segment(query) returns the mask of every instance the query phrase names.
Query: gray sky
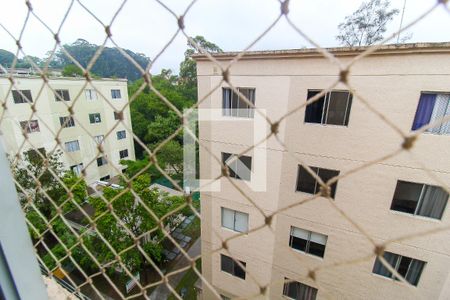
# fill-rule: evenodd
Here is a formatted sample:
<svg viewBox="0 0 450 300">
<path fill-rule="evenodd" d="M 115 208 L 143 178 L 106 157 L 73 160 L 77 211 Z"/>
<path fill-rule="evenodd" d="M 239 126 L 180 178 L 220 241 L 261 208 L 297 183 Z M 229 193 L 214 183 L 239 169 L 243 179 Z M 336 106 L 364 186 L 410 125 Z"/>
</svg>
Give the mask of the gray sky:
<svg viewBox="0 0 450 300">
<path fill-rule="evenodd" d="M 279 4 L 277 0 L 198 0 L 188 14 L 185 21 L 187 33 L 192 36 L 200 35 L 217 44 L 225 51 L 235 51 L 242 50 L 270 25 L 279 14 Z M 112 27 L 113 39 L 124 48 L 143 53 L 153 59 L 176 31 L 177 23 L 173 16 L 154 0 L 128 0 Z M 347 16 L 359 7 L 361 0 L 291 0 L 290 9 L 290 17 L 301 29 L 322 46 L 327 47 L 336 46 L 337 25 Z M 63 43 L 71 43 L 80 37 L 92 43 L 99 44 L 103 42 L 105 34 L 101 25 L 79 5 L 75 2 L 63 27 L 60 36 Z M 429 42 L 450 41 L 450 12 L 441 6 L 407 32 L 414 34 L 410 42 Z M 303 39 L 283 19 L 251 49 L 255 50 L 299 48 L 312 46 Z M 47 29 L 31 16 L 24 33 L 22 44 L 26 54 L 42 57 L 54 46 L 54 39 Z M 24 1 L 0 0 L 0 23 L 17 37 L 24 22 L 27 10 Z M 35 12 L 49 27 L 56 31 L 71 1 L 62 0 L 31 0 Z M 177 72 L 186 47 L 186 38 L 180 33 L 166 51 L 155 63 L 152 72 L 158 72 L 162 68 L 170 68 Z M 86 0 L 82 2 L 104 23 L 109 23 L 113 15 L 121 4 L 120 0 Z M 416 18 L 433 5 L 436 0 L 407 0 L 407 4 L 403 24 L 407 24 Z M 17 49 L 14 40 L 0 27 L 0 47 L 15 53 Z M 178 14 L 183 12 L 191 0 L 161 0 Z M 388 32 L 397 31 L 400 21 L 399 14 L 390 25 Z M 392 0 L 392 6 L 401 10 L 404 0 Z"/>
</svg>

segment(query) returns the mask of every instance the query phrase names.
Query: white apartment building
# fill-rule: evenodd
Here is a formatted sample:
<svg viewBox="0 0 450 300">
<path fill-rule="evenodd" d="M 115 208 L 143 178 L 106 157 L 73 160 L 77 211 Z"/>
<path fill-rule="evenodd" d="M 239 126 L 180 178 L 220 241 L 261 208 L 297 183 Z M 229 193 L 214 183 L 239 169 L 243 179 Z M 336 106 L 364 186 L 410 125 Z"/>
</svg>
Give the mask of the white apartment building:
<svg viewBox="0 0 450 300">
<path fill-rule="evenodd" d="M 0 98 L 5 104 L 0 109 L 1 120 L 0 129 L 7 152 L 11 155 L 31 149 L 45 149 L 46 153 L 60 149 L 63 153 L 61 158 L 65 167 L 72 170 L 79 175 L 84 169 L 87 183 L 92 183 L 97 180 L 107 180 L 121 172 L 124 167 L 119 164 L 120 159 L 135 159 L 134 145 L 131 130 L 131 118 L 128 104 L 127 79 L 105 79 L 93 80 L 91 84 L 85 85 L 86 80 L 78 78 L 53 77 L 49 80 L 48 85 L 44 85 L 42 78 L 35 76 L 14 76 L 14 86 L 5 75 L 0 75 Z M 99 152 L 98 144 L 102 145 L 103 153 Z M 23 132 L 29 137 L 25 140 Z M 31 115 L 34 107 L 35 113 Z"/>
<path fill-rule="evenodd" d="M 200 109 L 215 109 L 223 112 L 210 121 L 202 119 L 199 126 L 200 140 L 207 150 L 200 147 L 200 178 L 205 180 L 215 178 L 221 174 L 221 166 L 209 152 L 231 166 L 230 179 L 221 177 L 219 190 L 201 192 L 202 236 L 202 273 L 223 299 L 248 297 L 281 299 L 450 299 L 450 231 L 423 234 L 431 230 L 450 227 L 449 196 L 438 182 L 427 173 L 426 168 L 443 183 L 450 187 L 450 122 L 430 129 L 419 137 L 412 149 L 379 161 L 339 180 L 331 188 L 332 201 L 320 196 L 307 202 L 320 188 L 315 179 L 304 170 L 306 164 L 324 181 L 386 156 L 401 148 L 404 139 L 363 103 L 362 98 L 404 132 L 409 132 L 450 114 L 450 43 L 384 45 L 370 56 L 357 61 L 350 70 L 349 82 L 354 90 L 340 83 L 316 102 L 294 112 L 279 124 L 278 136 L 283 146 L 273 136 L 231 164 L 229 158 L 255 144 L 255 131 L 271 132 L 265 126 L 253 127 L 259 114 L 255 111 L 241 113 L 235 109 L 248 107 L 222 80 L 221 70 L 204 55 L 196 54 L 199 93 Z M 229 80 L 274 122 L 338 80 L 339 68 L 314 49 L 248 52 L 230 68 Z M 384 257 L 410 284 L 400 281 L 374 257 L 374 246 L 351 222 L 362 228 L 377 245 L 409 235 L 413 237 L 387 244 Z M 364 51 L 366 47 L 326 49 L 346 64 Z M 224 67 L 239 53 L 212 54 Z M 203 283 L 199 299 L 215 299 L 213 292 Z M 265 190 L 256 190 L 251 186 L 256 181 L 266 183 Z M 225 250 L 222 241 L 238 234 L 242 235 L 229 241 Z M 271 221 L 263 217 L 277 212 Z M 309 274 L 316 269 L 314 280 Z M 346 219 L 336 207 L 346 213 Z"/>
</svg>

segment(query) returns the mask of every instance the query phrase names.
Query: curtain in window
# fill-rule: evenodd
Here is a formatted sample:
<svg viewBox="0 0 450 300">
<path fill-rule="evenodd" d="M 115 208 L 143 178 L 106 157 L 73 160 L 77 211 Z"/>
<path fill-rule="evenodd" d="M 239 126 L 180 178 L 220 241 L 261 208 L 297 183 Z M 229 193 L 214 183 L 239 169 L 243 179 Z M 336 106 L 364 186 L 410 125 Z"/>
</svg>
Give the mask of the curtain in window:
<svg viewBox="0 0 450 300">
<path fill-rule="evenodd" d="M 377 257 L 375 264 L 374 263 L 373 273 L 375 273 L 383 276 L 390 277 L 392 276 L 392 274 L 381 262 Z M 383 256 L 386 261 L 395 269 L 395 266 L 399 256 L 396 254 L 388 252 L 385 252 Z"/>
<path fill-rule="evenodd" d="M 420 128 L 425 125 L 429 124 L 435 103 L 436 99 L 436 94 L 421 94 L 413 125 L 411 130 L 416 130 Z"/>
<path fill-rule="evenodd" d="M 430 120 L 430 123 L 432 123 L 440 120 L 446 115 L 448 107 L 449 101 L 449 95 L 442 94 L 438 94 L 436 97 L 435 103 Z M 441 124 L 429 129 L 428 128 L 427 132 L 435 133 L 439 134 L 446 133 L 444 129 L 448 127 L 448 124 Z"/>
<path fill-rule="evenodd" d="M 316 299 L 317 290 L 306 285 L 302 284 L 298 284 L 297 287 L 298 289 L 297 294 L 297 298 L 295 299 L 306 300 L 312 300 Z"/>
<path fill-rule="evenodd" d="M 231 210 L 224 208 L 222 208 L 222 226 L 230 229 L 234 230 L 234 212 Z"/>
<path fill-rule="evenodd" d="M 418 215 L 430 217 L 438 219 L 441 219 L 442 215 L 447 203 L 448 199 L 448 193 L 440 187 L 434 186 L 430 186 L 426 185 L 423 192 L 422 196 L 422 200 L 418 208 L 417 213 Z"/>
<path fill-rule="evenodd" d="M 419 260 L 413 259 L 412 259 L 408 272 L 405 279 L 410 283 L 413 285 L 417 285 L 424 266 L 425 264 L 425 262 Z"/>
<path fill-rule="evenodd" d="M 223 110 L 223 115 L 228 116 L 232 115 L 231 114 L 231 90 L 227 88 L 223 88 L 222 90 L 223 94 L 223 102 L 222 106 Z"/>
<path fill-rule="evenodd" d="M 248 230 L 248 214 L 236 211 L 235 214 L 235 219 L 234 228 L 236 231 L 243 232 L 247 232 Z"/>
</svg>

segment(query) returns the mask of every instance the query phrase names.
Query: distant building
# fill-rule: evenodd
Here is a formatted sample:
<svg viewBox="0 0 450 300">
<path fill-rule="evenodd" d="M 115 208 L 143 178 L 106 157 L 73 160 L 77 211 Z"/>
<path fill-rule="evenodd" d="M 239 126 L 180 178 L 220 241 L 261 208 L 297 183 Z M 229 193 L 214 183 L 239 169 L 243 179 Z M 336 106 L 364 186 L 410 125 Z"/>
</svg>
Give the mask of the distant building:
<svg viewBox="0 0 450 300">
<path fill-rule="evenodd" d="M 86 84 L 84 79 L 76 78 L 56 77 L 50 79 L 48 85 L 44 84 L 42 78 L 35 76 L 14 76 L 15 86 L 12 86 L 6 75 L 0 75 L 0 100 L 5 102 L 5 107 L 0 107 L 1 122 L 0 127 L 7 150 L 10 155 L 15 155 L 20 148 L 21 153 L 30 149 L 45 149 L 46 153 L 59 149 L 63 151 L 62 161 L 67 169 L 71 169 L 78 174 L 85 169 L 86 180 L 89 184 L 99 180 L 107 180 L 121 172 L 124 167 L 119 164 L 119 160 L 124 159 L 135 160 L 133 137 L 131 133 L 131 118 L 128 103 L 127 81 L 123 79 L 107 79 L 93 80 L 92 84 Z M 99 143 L 105 152 L 97 157 Z M 28 139 L 24 144 L 23 130 L 27 133 Z M 36 113 L 32 115 L 32 106 L 36 108 Z M 61 144 L 57 146 L 56 136 Z M 126 106 L 121 115 L 119 111 Z M 122 115 L 123 123 L 118 121 Z"/>
<path fill-rule="evenodd" d="M 450 43 L 384 45 L 374 53 L 357 61 L 351 68 L 349 80 L 354 91 L 340 83 L 316 102 L 296 111 L 280 123 L 278 136 L 290 151 L 272 138 L 232 163 L 231 184 L 227 178 L 220 178 L 221 189 L 217 192 L 201 191 L 202 237 L 202 272 L 204 277 L 224 299 L 236 297 L 243 299 L 265 292 L 268 299 L 450 299 L 450 231 L 424 234 L 428 230 L 450 226 L 449 196 L 425 170 L 424 165 L 448 187 L 450 183 L 450 123 L 431 128 L 416 141 L 411 155 L 405 152 L 362 169 L 336 182 L 330 190 L 333 203 L 323 197 L 299 204 L 320 191 L 320 187 L 303 166 L 308 166 L 324 181 L 382 157 L 402 147 L 402 137 L 362 103 L 360 96 L 384 116 L 406 133 L 450 114 Z M 338 80 L 339 68 L 315 49 L 248 52 L 232 65 L 229 74 L 231 83 L 272 120 L 277 120 Z M 203 54 L 196 55 L 199 92 L 200 108 L 221 110 L 217 120 L 199 124 L 200 141 L 205 147 L 200 147 L 200 179 L 215 179 L 221 172 L 220 166 L 205 148 L 228 165 L 232 156 L 254 145 L 254 124 L 258 111 L 238 112 L 238 108 L 248 108 L 247 104 L 223 82 L 220 69 Z M 378 244 L 407 235 L 415 237 L 387 244 L 384 257 L 413 287 L 401 282 L 373 256 L 375 248 L 362 233 L 336 210 L 332 204 L 337 206 Z M 345 65 L 368 48 L 364 47 L 327 49 Z M 210 54 L 225 67 L 239 53 Z M 254 191 L 246 184 L 262 179 L 267 185 L 266 191 Z M 207 285 L 202 284 L 200 299 L 216 299 Z M 266 220 L 261 212 L 267 215 L 276 214 L 270 221 L 271 226 L 244 234 L 264 225 Z M 256 151 L 265 151 L 267 156 L 263 162 L 255 159 Z M 222 241 L 240 233 L 244 235 L 229 241 L 226 250 Z M 315 280 L 308 276 L 316 267 Z M 364 260 L 352 260 L 372 256 Z M 211 92 L 220 83 L 220 88 Z"/>
</svg>

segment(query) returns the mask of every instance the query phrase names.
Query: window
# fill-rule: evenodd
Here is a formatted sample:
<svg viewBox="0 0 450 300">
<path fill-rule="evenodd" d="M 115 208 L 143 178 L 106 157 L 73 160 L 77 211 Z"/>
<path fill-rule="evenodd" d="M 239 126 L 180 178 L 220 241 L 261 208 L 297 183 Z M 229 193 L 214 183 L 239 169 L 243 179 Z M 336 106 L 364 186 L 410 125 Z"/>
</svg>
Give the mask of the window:
<svg viewBox="0 0 450 300">
<path fill-rule="evenodd" d="M 230 172 L 230 177 L 243 180 L 250 181 L 251 177 L 251 172 L 252 158 L 248 156 L 243 156 L 237 157 L 237 155 L 228 153 L 222 153 L 222 163 L 228 166 L 229 174 Z"/>
<path fill-rule="evenodd" d="M 248 230 L 248 214 L 233 210 L 222 207 L 221 209 L 221 213 L 222 227 L 223 227 L 239 232 L 247 232 Z"/>
<path fill-rule="evenodd" d="M 128 149 L 123 150 L 119 151 L 120 160 L 121 159 L 127 157 L 128 157 Z"/>
<path fill-rule="evenodd" d="M 80 176 L 81 173 L 83 168 L 83 164 L 81 163 L 76 165 L 70 166 L 70 169 L 75 175 Z"/>
<path fill-rule="evenodd" d="M 21 121 L 20 124 L 21 128 L 28 133 L 40 132 L 40 130 L 38 120 L 31 120 L 27 121 Z"/>
<path fill-rule="evenodd" d="M 422 93 L 420 97 L 419 103 L 416 111 L 415 118 L 413 123 L 412 130 L 416 130 L 423 126 L 437 121 L 450 114 L 450 93 Z M 437 134 L 450 134 L 450 122 L 446 122 L 431 128 L 427 129 L 426 132 Z"/>
<path fill-rule="evenodd" d="M 13 99 L 14 103 L 18 104 L 21 103 L 32 103 L 33 101 L 32 97 L 31 92 L 30 90 L 14 90 L 12 91 Z"/>
<path fill-rule="evenodd" d="M 408 182 L 399 180 L 397 183 L 396 189 L 394 193 L 394 197 L 391 206 L 391 210 L 399 211 L 411 214 L 437 219 L 441 219 L 448 201 L 449 194 L 440 187 L 430 185 Z"/>
<path fill-rule="evenodd" d="M 62 100 L 66 101 L 70 101 L 70 97 L 69 92 L 68 90 L 57 89 L 56 91 L 55 89 L 55 100 L 58 101 L 62 101 Z"/>
<path fill-rule="evenodd" d="M 126 131 L 124 130 L 120 130 L 122 131 L 118 131 L 116 132 L 117 138 L 118 140 L 125 139 L 126 137 Z"/>
<path fill-rule="evenodd" d="M 104 140 L 104 135 L 96 135 L 98 136 L 94 136 L 94 139 L 97 145 L 98 143 L 98 145 L 101 144 Z"/>
<path fill-rule="evenodd" d="M 78 151 L 80 150 L 79 141 L 77 140 L 73 140 L 75 141 L 70 141 L 65 143 L 65 148 L 67 152 L 73 152 Z"/>
<path fill-rule="evenodd" d="M 348 124 L 352 101 L 352 94 L 347 91 L 330 91 L 314 102 L 306 106 L 305 115 L 305 123 L 314 123 L 336 125 L 347 126 Z M 320 90 L 308 90 L 308 100 L 321 92 Z"/>
<path fill-rule="evenodd" d="M 110 175 L 106 175 L 106 176 L 100 178 L 100 181 L 108 181 L 110 179 Z"/>
<path fill-rule="evenodd" d="M 426 262 L 419 260 L 385 251 L 383 257 L 402 277 L 412 285 L 417 286 L 422 272 Z M 385 267 L 377 257 L 372 272 L 376 274 L 397 280 L 399 279 Z"/>
<path fill-rule="evenodd" d="M 97 159 L 97 166 L 99 166 L 99 167 L 107 164 L 108 163 L 105 157 L 103 156 L 98 158 Z"/>
<path fill-rule="evenodd" d="M 254 111 L 253 107 L 249 106 L 246 101 L 237 94 L 230 88 L 222 88 L 223 95 L 222 104 L 222 114 L 225 116 L 230 116 L 250 118 L 254 118 Z M 248 99 L 251 103 L 255 104 L 255 88 L 238 88 L 236 89 Z"/>
<path fill-rule="evenodd" d="M 299 165 L 298 171 L 297 184 L 296 190 L 299 191 L 311 194 L 315 194 L 320 192 L 320 185 L 315 178 L 311 176 L 303 166 Z M 339 171 L 309 166 L 316 175 L 323 180 L 321 181 L 326 182 L 332 178 L 339 175 Z M 331 185 L 331 198 L 334 198 L 335 196 L 337 185 L 337 181 Z"/>
<path fill-rule="evenodd" d="M 86 89 L 85 91 L 85 95 L 87 100 L 96 100 L 97 98 L 97 94 L 95 90 L 93 89 Z"/>
<path fill-rule="evenodd" d="M 101 118 L 100 113 L 92 113 L 94 114 L 89 114 L 89 119 L 91 124 L 98 123 L 99 123 L 101 122 Z"/>
<path fill-rule="evenodd" d="M 72 116 L 68 116 L 66 117 L 61 117 L 59 118 L 61 126 L 64 128 L 73 127 L 75 126 L 74 120 Z"/>
<path fill-rule="evenodd" d="M 112 89 L 111 91 L 111 95 L 113 99 L 120 99 L 121 97 L 121 91 L 118 89 Z"/>
<path fill-rule="evenodd" d="M 283 291 L 283 295 L 289 298 L 297 300 L 315 300 L 317 295 L 318 290 L 305 284 L 295 281 L 290 280 L 286 277 L 285 280 Z"/>
<path fill-rule="evenodd" d="M 114 112 L 114 119 L 117 120 L 122 120 L 123 118 L 123 113 L 121 112 Z"/>
<path fill-rule="evenodd" d="M 223 254 L 221 254 L 221 270 L 235 276 L 245 280 L 246 275 L 245 272 L 246 263 L 241 261 L 238 262 L 245 268 L 241 268 L 241 266 L 234 260 L 230 257 Z"/>
<path fill-rule="evenodd" d="M 327 236 L 295 227 L 292 226 L 290 234 L 289 246 L 294 249 L 307 253 L 320 257 L 324 257 L 325 248 L 327 240 Z"/>
</svg>

